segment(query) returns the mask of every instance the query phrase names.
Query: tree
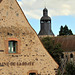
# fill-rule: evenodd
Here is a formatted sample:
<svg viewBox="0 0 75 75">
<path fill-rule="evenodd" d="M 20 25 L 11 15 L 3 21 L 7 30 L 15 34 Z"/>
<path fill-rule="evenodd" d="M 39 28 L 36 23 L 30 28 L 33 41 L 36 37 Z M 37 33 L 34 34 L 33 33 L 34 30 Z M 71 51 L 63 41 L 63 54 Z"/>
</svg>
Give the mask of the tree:
<svg viewBox="0 0 75 75">
<path fill-rule="evenodd" d="M 47 50 L 49 53 L 50 55 L 51 53 L 51 55 L 60 66 L 60 56 L 62 53 L 61 45 L 59 44 L 55 44 L 55 42 L 52 38 L 48 37 L 44 37 L 46 38 L 42 38 L 41 40 L 44 46 Z"/>
<path fill-rule="evenodd" d="M 63 26 L 61 26 L 59 33 L 60 37 L 62 35 L 65 35 Z"/>
<path fill-rule="evenodd" d="M 69 35 L 73 35 L 72 30 L 71 32 L 71 28 L 69 31 Z"/>
<path fill-rule="evenodd" d="M 63 26 L 60 27 L 59 36 L 64 35 L 73 35 L 72 31 L 71 30 L 70 28 L 69 30 L 66 24 L 63 28 Z"/>
<path fill-rule="evenodd" d="M 75 75 L 75 63 L 71 62 L 69 62 L 68 64 L 67 62 L 66 69 L 67 75 Z"/>
<path fill-rule="evenodd" d="M 61 70 L 59 69 L 58 68 L 57 75 L 61 75 Z"/>
</svg>

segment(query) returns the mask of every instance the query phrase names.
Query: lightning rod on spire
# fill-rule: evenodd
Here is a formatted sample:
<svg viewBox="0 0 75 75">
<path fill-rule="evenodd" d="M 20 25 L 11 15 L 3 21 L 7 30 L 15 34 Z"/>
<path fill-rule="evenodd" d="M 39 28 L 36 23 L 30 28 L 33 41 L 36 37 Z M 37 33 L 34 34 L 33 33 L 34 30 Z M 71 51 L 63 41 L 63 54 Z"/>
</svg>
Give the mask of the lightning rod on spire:
<svg viewBox="0 0 75 75">
<path fill-rule="evenodd" d="M 46 0 L 44 0 L 44 6 L 46 9 Z"/>
</svg>

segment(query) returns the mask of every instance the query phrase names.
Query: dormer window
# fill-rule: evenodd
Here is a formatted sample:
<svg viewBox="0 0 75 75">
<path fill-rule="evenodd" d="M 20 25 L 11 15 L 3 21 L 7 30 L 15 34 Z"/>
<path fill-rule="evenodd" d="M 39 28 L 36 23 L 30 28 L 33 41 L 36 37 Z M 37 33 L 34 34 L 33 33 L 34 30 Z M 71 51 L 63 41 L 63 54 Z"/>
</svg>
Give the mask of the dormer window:
<svg viewBox="0 0 75 75">
<path fill-rule="evenodd" d="M 16 53 L 17 49 L 17 41 L 9 41 L 8 44 L 8 52 L 11 53 Z"/>
</svg>

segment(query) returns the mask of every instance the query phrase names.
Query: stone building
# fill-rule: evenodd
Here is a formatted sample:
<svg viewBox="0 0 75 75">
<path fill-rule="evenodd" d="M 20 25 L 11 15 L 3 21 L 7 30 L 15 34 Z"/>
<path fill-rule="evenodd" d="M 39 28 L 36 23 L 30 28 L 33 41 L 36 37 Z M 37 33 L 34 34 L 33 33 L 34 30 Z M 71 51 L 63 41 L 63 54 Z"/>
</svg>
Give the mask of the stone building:
<svg viewBox="0 0 75 75">
<path fill-rule="evenodd" d="M 36 33 L 32 27 L 30 25 L 22 10 L 21 9 L 16 0 L 0 0 L 0 75 L 55 75 L 58 68 L 58 65 L 47 51 L 43 46 L 40 41 Z"/>
<path fill-rule="evenodd" d="M 53 31 L 52 33 L 51 24 L 51 19 L 48 15 L 48 11 L 47 8 L 44 8 L 43 11 L 43 15 L 40 20 L 40 31 L 38 35 L 40 37 L 44 37 L 48 36 L 53 37 L 54 35 Z"/>
<path fill-rule="evenodd" d="M 60 58 L 61 58 L 61 64 L 60 68 L 61 68 L 62 75 L 65 73 L 65 68 L 67 63 L 70 62 L 74 62 L 75 64 L 75 35 L 69 35 L 67 36 L 62 36 L 54 37 L 55 41 L 55 43 L 57 43 L 61 44 L 61 47 L 63 51 L 63 53 Z"/>
<path fill-rule="evenodd" d="M 40 20 L 40 31 L 38 35 L 40 39 L 46 37 L 51 37 L 54 41 L 55 39 L 55 43 L 59 44 L 57 43 L 61 44 L 61 47 L 63 51 L 63 54 L 60 56 L 61 60 L 61 67 L 60 65 L 62 75 L 65 73 L 65 67 L 68 62 L 74 62 L 75 64 L 75 36 L 73 35 L 63 36 L 59 36 L 55 37 L 53 31 L 52 33 L 51 24 L 51 17 L 48 16 L 48 12 L 47 8 L 44 8 L 43 11 L 43 15 Z"/>
</svg>

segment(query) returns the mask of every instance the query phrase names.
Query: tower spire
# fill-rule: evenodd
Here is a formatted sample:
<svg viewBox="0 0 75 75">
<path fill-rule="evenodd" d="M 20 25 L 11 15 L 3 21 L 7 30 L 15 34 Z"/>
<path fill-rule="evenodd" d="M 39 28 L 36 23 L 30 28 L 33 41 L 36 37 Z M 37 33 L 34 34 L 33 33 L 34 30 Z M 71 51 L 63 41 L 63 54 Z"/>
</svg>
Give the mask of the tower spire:
<svg viewBox="0 0 75 75">
<path fill-rule="evenodd" d="M 48 16 L 48 12 L 47 8 L 44 8 L 43 11 L 43 16 Z"/>
<path fill-rule="evenodd" d="M 48 15 L 48 11 L 47 8 L 44 8 L 43 11 L 43 15 L 41 19 L 40 20 L 40 29 L 41 27 L 39 34 L 40 35 L 49 35 L 54 36 L 54 35 L 51 29 L 51 19 Z"/>
</svg>

